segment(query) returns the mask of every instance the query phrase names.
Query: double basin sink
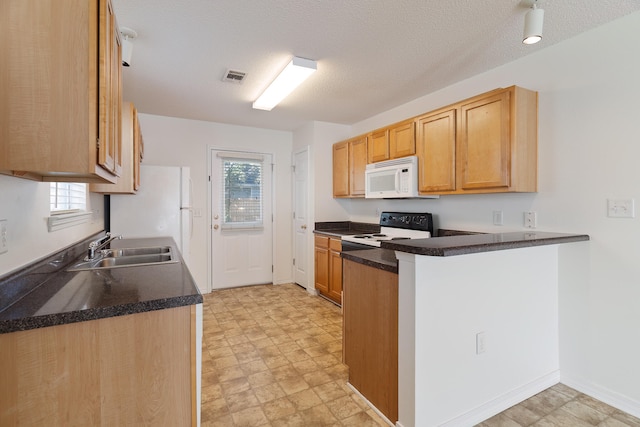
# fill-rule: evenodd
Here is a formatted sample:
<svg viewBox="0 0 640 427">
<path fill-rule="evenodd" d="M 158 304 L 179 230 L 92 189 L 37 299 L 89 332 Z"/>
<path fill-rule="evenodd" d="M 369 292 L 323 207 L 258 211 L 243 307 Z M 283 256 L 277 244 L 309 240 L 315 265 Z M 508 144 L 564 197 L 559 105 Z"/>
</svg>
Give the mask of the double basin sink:
<svg viewBox="0 0 640 427">
<path fill-rule="evenodd" d="M 104 249 L 94 259 L 86 260 L 75 264 L 67 271 L 77 271 L 125 267 L 144 266 L 178 262 L 180 260 L 175 255 L 171 246 L 155 246 L 153 247 L 127 248 L 113 249 Z"/>
</svg>

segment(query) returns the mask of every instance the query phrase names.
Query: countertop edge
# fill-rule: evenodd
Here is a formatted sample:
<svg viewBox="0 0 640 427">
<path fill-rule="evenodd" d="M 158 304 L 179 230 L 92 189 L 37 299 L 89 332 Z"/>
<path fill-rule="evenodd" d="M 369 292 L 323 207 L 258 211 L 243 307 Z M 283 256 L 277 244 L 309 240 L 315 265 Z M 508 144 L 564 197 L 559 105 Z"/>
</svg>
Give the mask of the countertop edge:
<svg viewBox="0 0 640 427">
<path fill-rule="evenodd" d="M 398 274 L 398 264 L 393 251 L 378 248 L 366 250 L 341 252 L 341 256 L 344 260 L 348 260 L 360 264 L 393 273 Z M 395 263 L 391 262 L 391 258 L 394 258 Z"/>
<path fill-rule="evenodd" d="M 22 331 L 47 327 L 101 319 L 166 309 L 198 304 L 203 302 L 202 294 L 170 298 L 105 307 L 100 307 L 77 311 L 27 317 L 19 319 L 5 320 L 0 321 L 0 334 Z"/>
<path fill-rule="evenodd" d="M 445 257 L 522 248 L 579 242 L 591 240 L 587 234 L 571 234 L 540 232 L 525 233 L 515 232 L 513 233 L 506 233 L 466 236 L 478 240 L 477 242 L 469 241 L 453 237 L 444 237 L 436 239 L 421 239 L 421 243 L 417 244 L 418 240 L 412 240 L 412 244 L 407 244 L 387 242 L 382 242 L 381 247 L 387 249 L 413 254 L 426 256 Z M 521 235 L 521 239 L 516 238 Z"/>
</svg>

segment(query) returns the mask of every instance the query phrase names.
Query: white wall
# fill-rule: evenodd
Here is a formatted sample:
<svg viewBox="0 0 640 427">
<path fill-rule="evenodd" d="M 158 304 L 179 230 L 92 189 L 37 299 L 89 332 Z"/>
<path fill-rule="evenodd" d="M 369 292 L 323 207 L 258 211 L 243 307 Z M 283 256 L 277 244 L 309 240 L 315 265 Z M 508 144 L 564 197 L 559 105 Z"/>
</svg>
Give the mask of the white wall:
<svg viewBox="0 0 640 427">
<path fill-rule="evenodd" d="M 522 230 L 522 211 L 537 211 L 539 230 L 590 234 L 589 262 L 582 266 L 586 273 L 582 283 L 561 283 L 561 331 L 560 361 L 562 381 L 629 412 L 640 415 L 640 341 L 637 334 L 640 321 L 640 219 L 610 219 L 606 215 L 606 199 L 613 197 L 632 198 L 640 202 L 640 125 L 640 56 L 637 49 L 640 44 L 640 13 L 635 13 L 591 31 L 404 105 L 354 125 L 351 134 L 356 135 L 498 87 L 506 87 L 515 84 L 539 92 L 539 191 L 535 194 L 517 194 L 446 196 L 436 200 L 392 201 L 355 200 L 348 207 L 350 219 L 373 222 L 377 220 L 376 209 L 390 209 L 434 212 L 440 227 L 490 231 Z M 504 227 L 492 226 L 492 210 L 504 211 Z M 324 192 L 324 198 L 331 198 L 330 192 Z"/>
<path fill-rule="evenodd" d="M 310 173 L 312 177 L 311 188 L 314 189 L 312 198 L 316 221 L 340 221 L 347 220 L 349 215 L 347 208 L 350 204 L 350 200 L 333 199 L 332 197 L 326 197 L 327 194 L 331 196 L 333 191 L 332 182 L 332 143 L 349 137 L 350 131 L 350 126 L 321 122 L 312 122 L 307 125 L 295 131 L 293 135 L 294 151 L 298 151 L 309 145 L 311 156 Z"/>
<path fill-rule="evenodd" d="M 277 131 L 216 123 L 143 114 L 139 114 L 140 123 L 145 145 L 144 164 L 157 165 L 190 166 L 193 185 L 193 209 L 202 211 L 202 216 L 194 217 L 189 266 L 191 272 L 201 291 L 205 291 L 208 286 L 207 271 L 207 258 L 210 252 L 207 247 L 207 237 L 209 222 L 207 217 L 208 189 L 208 157 L 210 148 L 234 150 L 247 150 L 268 153 L 272 153 L 275 162 L 274 177 L 275 194 L 274 213 L 274 237 L 276 245 L 274 255 L 274 283 L 284 283 L 292 281 L 292 231 L 291 227 L 292 205 L 291 159 L 292 147 L 292 136 L 290 132 Z"/>
<path fill-rule="evenodd" d="M 56 252 L 104 229 L 103 210 L 103 196 L 90 193 L 87 209 L 95 213 L 89 222 L 53 232 L 48 232 L 47 221 L 49 214 L 49 190 L 50 184 L 2 175 L 0 175 L 0 219 L 7 219 L 8 252 L 0 254 L 0 277 L 36 260 Z"/>
</svg>

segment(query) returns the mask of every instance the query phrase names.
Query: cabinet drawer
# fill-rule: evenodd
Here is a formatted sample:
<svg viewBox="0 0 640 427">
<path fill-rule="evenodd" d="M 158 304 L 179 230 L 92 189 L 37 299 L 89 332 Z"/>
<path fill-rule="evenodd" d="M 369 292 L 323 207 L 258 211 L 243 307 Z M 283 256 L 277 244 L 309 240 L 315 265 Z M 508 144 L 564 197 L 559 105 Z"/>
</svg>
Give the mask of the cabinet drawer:
<svg viewBox="0 0 640 427">
<path fill-rule="evenodd" d="M 330 249 L 334 251 L 341 252 L 342 247 L 341 242 L 341 240 L 332 238 L 330 240 L 329 238 L 329 243 Z"/>
<path fill-rule="evenodd" d="M 315 246 L 318 247 L 328 249 L 329 247 L 329 242 L 330 238 L 326 236 L 320 236 L 316 235 L 315 238 Z"/>
</svg>

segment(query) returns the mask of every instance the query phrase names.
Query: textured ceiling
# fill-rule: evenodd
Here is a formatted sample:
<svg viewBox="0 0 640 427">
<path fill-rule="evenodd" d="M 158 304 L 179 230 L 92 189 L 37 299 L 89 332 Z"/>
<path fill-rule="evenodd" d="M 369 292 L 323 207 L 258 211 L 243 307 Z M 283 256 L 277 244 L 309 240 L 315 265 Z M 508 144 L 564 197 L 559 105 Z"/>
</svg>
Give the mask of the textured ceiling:
<svg viewBox="0 0 640 427">
<path fill-rule="evenodd" d="M 525 46 L 521 42 L 527 0 L 176 0 L 113 0 L 119 25 L 137 30 L 131 67 L 124 69 L 124 99 L 132 102 L 144 113 L 292 131 L 311 120 L 351 124 L 523 56 L 640 9 L 639 0 L 538 0 L 539 7 L 545 9 L 544 38 L 538 45 Z M 318 61 L 318 71 L 271 112 L 252 110 L 251 104 L 294 54 Z M 222 77 L 228 68 L 248 73 L 243 85 L 223 82 Z"/>
</svg>

